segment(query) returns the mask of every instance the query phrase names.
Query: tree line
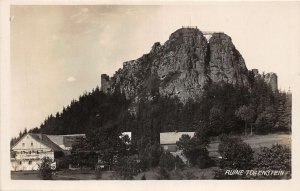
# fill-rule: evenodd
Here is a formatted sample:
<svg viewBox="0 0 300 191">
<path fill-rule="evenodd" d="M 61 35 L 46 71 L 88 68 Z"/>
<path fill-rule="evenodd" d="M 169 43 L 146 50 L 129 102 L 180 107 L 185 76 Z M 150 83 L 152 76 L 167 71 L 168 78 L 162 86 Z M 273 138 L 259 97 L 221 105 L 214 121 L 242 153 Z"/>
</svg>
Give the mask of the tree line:
<svg viewBox="0 0 300 191">
<path fill-rule="evenodd" d="M 185 103 L 180 102 L 178 98 L 173 98 L 156 94 L 150 99 L 145 96 L 140 98 L 138 103 L 127 100 L 124 94 L 120 92 L 116 92 L 109 94 L 103 93 L 98 87 L 94 89 L 89 93 L 85 93 L 76 100 L 72 100 L 69 106 L 63 108 L 63 110 L 47 117 L 43 123 L 38 127 L 28 130 L 29 133 L 60 134 L 88 133 L 111 124 L 117 129 L 121 131 L 128 131 L 132 132 L 133 138 L 133 143 L 137 145 L 144 139 L 158 144 L 160 132 L 177 131 L 195 131 L 200 128 L 205 127 L 208 131 L 208 136 L 216 136 L 222 134 L 238 134 L 249 133 L 264 134 L 278 132 L 291 132 L 291 94 L 284 92 L 273 92 L 269 86 L 264 82 L 263 78 L 258 78 L 254 80 L 251 90 L 245 87 L 240 87 L 228 84 L 210 84 L 205 87 L 204 95 L 194 100 L 189 100 Z M 28 131 L 24 130 L 18 137 L 11 140 L 11 144 L 13 144 Z M 135 108 L 135 113 L 130 112 L 130 108 Z"/>
</svg>

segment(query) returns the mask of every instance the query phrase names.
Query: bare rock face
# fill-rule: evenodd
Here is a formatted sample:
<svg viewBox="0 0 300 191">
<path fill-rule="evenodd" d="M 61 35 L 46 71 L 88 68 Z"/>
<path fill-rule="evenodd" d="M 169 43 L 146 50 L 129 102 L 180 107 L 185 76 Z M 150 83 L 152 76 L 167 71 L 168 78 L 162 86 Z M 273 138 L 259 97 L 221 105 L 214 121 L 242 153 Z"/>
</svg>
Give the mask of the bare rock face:
<svg viewBox="0 0 300 191">
<path fill-rule="evenodd" d="M 208 83 L 209 79 L 207 75 L 206 66 L 206 59 L 207 55 L 208 45 L 206 38 L 203 36 L 202 32 L 197 29 L 186 28 L 182 28 L 171 34 L 170 38 L 164 45 L 161 58 L 161 61 L 158 65 L 157 74 L 160 80 L 161 80 L 161 84 L 159 88 L 159 92 L 161 95 L 178 96 L 180 100 L 184 101 L 190 98 L 194 99 L 202 94 L 204 86 Z"/>
<path fill-rule="evenodd" d="M 276 92 L 278 89 L 278 78 L 276 74 L 272 72 L 268 73 L 264 76 L 264 78 L 265 82 L 270 86 L 273 92 Z"/>
<path fill-rule="evenodd" d="M 243 86 L 249 86 L 249 81 L 248 72 L 243 58 L 239 52 L 235 47 L 232 42 L 230 37 L 223 33 L 216 33 L 212 35 L 209 41 L 210 52 L 210 56 L 209 69 L 210 70 L 209 75 L 213 83 L 218 83 L 223 82 L 236 85 Z"/>
<path fill-rule="evenodd" d="M 270 86 L 273 92 L 279 91 L 278 90 L 278 78 L 277 74 L 272 72 L 264 74 L 265 73 L 261 74 L 259 73 L 258 69 L 252 69 L 251 71 L 253 74 L 254 78 L 259 79 L 263 79 L 266 84 Z"/>
<path fill-rule="evenodd" d="M 101 87 L 102 91 L 107 92 L 109 91 L 111 87 L 110 82 L 109 76 L 106 74 L 102 74 L 101 77 Z"/>
<path fill-rule="evenodd" d="M 190 99 L 195 99 L 202 96 L 204 91 L 204 87 L 212 83 L 227 83 L 249 87 L 249 80 L 248 71 L 242 57 L 233 44 L 230 37 L 223 33 L 213 33 L 208 42 L 201 31 L 196 28 L 181 28 L 171 34 L 169 39 L 163 46 L 159 43 L 154 43 L 150 52 L 135 60 L 123 63 L 123 68 L 118 70 L 108 81 L 107 76 L 103 76 L 105 81 L 104 87 L 101 87 L 102 91 L 109 93 L 119 90 L 125 94 L 127 98 L 137 100 L 141 97 L 145 97 L 149 99 L 153 96 L 159 94 L 165 96 L 178 97 L 183 103 Z M 110 87 L 106 87 L 109 83 Z"/>
</svg>

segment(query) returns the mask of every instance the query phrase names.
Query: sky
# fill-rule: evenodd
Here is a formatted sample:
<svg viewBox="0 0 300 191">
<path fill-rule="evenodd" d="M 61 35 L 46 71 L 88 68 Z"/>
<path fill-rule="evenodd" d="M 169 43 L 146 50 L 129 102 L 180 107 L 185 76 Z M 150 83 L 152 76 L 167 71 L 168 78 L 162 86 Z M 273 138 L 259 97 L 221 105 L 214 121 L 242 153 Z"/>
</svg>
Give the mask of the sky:
<svg viewBox="0 0 300 191">
<path fill-rule="evenodd" d="M 300 43 L 300 7 L 298 2 L 249 2 L 245 3 L 231 2 L 216 2 L 214 3 L 199 3 L 192 5 L 119 6 L 97 5 L 90 6 L 82 5 L 43 5 L 15 5 L 11 6 L 11 113 L 11 136 L 17 136 L 20 130 L 38 127 L 48 115 L 58 113 L 74 99 L 100 85 L 100 76 L 104 73 L 111 75 L 122 66 L 123 62 L 135 59 L 150 51 L 152 45 L 156 42 L 164 43 L 172 32 L 183 26 L 190 25 L 195 26 L 204 31 L 222 31 L 230 36 L 234 44 L 244 58 L 248 69 L 258 68 L 260 72 L 277 72 L 279 88 L 283 90 L 293 89 L 295 81 L 299 79 Z"/>
</svg>

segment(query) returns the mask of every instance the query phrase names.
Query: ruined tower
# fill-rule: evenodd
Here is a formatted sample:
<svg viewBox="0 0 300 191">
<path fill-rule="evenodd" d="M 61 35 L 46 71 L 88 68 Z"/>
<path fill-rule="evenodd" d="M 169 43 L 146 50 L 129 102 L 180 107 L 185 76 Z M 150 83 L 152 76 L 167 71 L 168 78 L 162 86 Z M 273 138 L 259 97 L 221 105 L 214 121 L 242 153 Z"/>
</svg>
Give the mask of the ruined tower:
<svg viewBox="0 0 300 191">
<path fill-rule="evenodd" d="M 273 92 L 277 91 L 278 89 L 278 81 L 277 83 L 278 79 L 277 81 L 278 78 L 276 74 L 271 72 L 272 73 L 267 73 L 264 77 L 265 82 L 270 86 Z"/>
<path fill-rule="evenodd" d="M 108 92 L 110 89 L 110 79 L 108 75 L 106 74 L 101 74 L 101 91 L 105 92 L 103 93 L 108 93 Z"/>
<path fill-rule="evenodd" d="M 267 84 L 271 87 L 272 91 L 274 92 L 278 90 L 278 79 L 277 74 L 272 72 L 265 74 L 260 74 L 258 69 L 253 69 L 251 70 L 254 76 L 254 78 L 262 78 L 265 82 Z"/>
</svg>

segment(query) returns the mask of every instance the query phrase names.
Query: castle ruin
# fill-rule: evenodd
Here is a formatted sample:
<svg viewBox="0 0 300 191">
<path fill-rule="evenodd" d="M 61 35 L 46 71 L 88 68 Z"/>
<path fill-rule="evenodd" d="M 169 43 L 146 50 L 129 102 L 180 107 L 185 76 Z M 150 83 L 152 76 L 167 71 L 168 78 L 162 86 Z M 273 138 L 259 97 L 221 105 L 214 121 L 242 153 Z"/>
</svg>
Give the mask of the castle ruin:
<svg viewBox="0 0 300 191">
<path fill-rule="evenodd" d="M 260 77 L 264 79 L 265 83 L 267 83 L 271 88 L 273 92 L 276 92 L 278 89 L 278 78 L 276 73 L 271 72 L 266 74 L 261 74 L 263 75 L 259 74 L 259 73 L 258 69 L 252 69 L 252 73 L 253 73 L 255 78 Z"/>
<path fill-rule="evenodd" d="M 265 74 L 264 79 L 266 83 L 270 86 L 273 92 L 274 92 L 278 90 L 278 78 L 276 74 L 272 72 L 270 73 Z"/>
<path fill-rule="evenodd" d="M 108 93 L 110 89 L 111 85 L 110 78 L 107 74 L 101 74 L 101 91 L 105 93 Z"/>
</svg>

